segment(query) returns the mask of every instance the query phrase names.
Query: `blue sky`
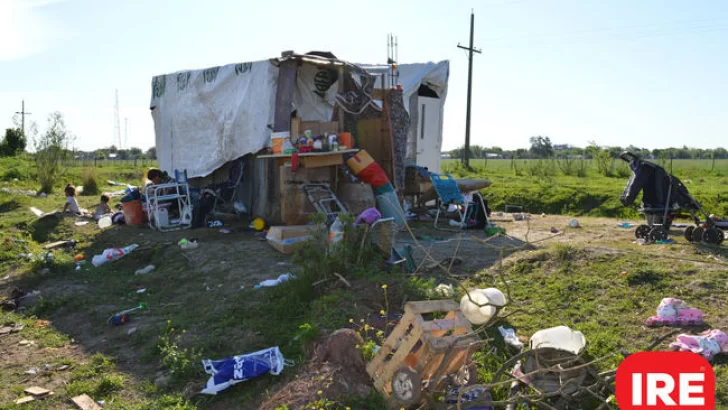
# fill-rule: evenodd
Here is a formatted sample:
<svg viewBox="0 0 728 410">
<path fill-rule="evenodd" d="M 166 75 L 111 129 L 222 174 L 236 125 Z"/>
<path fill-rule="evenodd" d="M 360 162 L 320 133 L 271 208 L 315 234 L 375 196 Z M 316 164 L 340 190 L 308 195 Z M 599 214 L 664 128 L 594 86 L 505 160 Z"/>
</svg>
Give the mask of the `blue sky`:
<svg viewBox="0 0 728 410">
<path fill-rule="evenodd" d="M 400 63 L 451 60 L 451 73 L 444 120 L 444 149 L 463 145 L 468 58 L 456 44 L 467 44 L 470 8 L 476 9 L 475 46 L 483 50 L 474 63 L 472 143 L 509 149 L 528 146 L 529 136 L 549 136 L 554 142 L 583 146 L 593 140 L 602 145 L 634 145 L 654 148 L 685 145 L 706 148 L 728 145 L 726 123 L 728 109 L 728 2 L 722 0 L 691 2 L 672 0 L 491 0 L 469 1 L 378 1 L 334 3 L 295 1 L 89 0 L 0 0 L 0 128 L 10 127 L 12 114 L 19 110 L 22 98 L 42 132 L 48 113 L 57 109 L 65 115 L 69 129 L 76 135 L 76 147 L 90 149 L 111 145 L 113 136 L 114 90 L 118 89 L 123 139 L 124 118 L 128 118 L 128 146 L 147 148 L 154 144 L 153 124 L 148 108 L 153 74 L 270 58 L 285 50 L 328 50 L 349 61 L 380 63 L 386 59 L 386 33 L 398 35 Z"/>
</svg>

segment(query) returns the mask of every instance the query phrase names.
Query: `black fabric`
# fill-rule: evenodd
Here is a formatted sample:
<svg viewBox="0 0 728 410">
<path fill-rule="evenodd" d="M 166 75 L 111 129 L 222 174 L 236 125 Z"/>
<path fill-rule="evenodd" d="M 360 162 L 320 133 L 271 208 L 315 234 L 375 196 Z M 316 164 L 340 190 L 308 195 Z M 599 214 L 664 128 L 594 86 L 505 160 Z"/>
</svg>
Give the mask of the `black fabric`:
<svg viewBox="0 0 728 410">
<path fill-rule="evenodd" d="M 632 159 L 630 166 L 633 172 L 620 198 L 621 203 L 626 206 L 632 205 L 641 190 L 643 194 L 642 201 L 643 208 L 689 208 L 696 209 L 700 206 L 691 196 L 686 188 L 679 179 L 667 173 L 665 169 L 656 164 L 639 159 Z"/>
<path fill-rule="evenodd" d="M 212 212 L 215 202 L 215 197 L 212 193 L 208 192 L 203 192 L 199 200 L 198 206 L 193 207 L 193 215 L 192 228 L 204 227 L 207 216 Z"/>
<path fill-rule="evenodd" d="M 487 202 L 483 199 L 481 194 L 475 192 L 472 196 L 472 204 L 469 208 L 467 218 L 468 223 L 465 229 L 484 229 L 487 224 L 487 216 L 489 216 L 491 212 L 487 205 Z M 469 221 L 475 221 L 475 223 L 471 225 Z M 483 204 L 485 205 L 485 209 L 483 209 Z"/>
</svg>

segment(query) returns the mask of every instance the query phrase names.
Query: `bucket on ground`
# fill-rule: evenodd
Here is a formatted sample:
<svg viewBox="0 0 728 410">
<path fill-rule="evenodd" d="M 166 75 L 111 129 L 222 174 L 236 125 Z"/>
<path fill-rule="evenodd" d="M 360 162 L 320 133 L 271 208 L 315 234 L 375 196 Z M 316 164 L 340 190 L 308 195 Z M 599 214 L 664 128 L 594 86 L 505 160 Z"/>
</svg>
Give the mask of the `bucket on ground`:
<svg viewBox="0 0 728 410">
<path fill-rule="evenodd" d="M 132 200 L 134 201 L 122 202 L 122 211 L 124 215 L 125 225 L 138 225 L 144 223 L 144 214 L 142 208 L 141 200 Z"/>
</svg>

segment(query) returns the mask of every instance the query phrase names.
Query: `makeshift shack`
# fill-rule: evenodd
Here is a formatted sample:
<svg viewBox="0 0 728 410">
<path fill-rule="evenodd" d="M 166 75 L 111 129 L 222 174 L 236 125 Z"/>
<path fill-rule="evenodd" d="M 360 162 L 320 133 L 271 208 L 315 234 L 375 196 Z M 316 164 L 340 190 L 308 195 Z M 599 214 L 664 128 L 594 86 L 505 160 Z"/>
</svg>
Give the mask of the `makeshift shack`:
<svg viewBox="0 0 728 410">
<path fill-rule="evenodd" d="M 383 75 L 373 74 L 361 66 L 338 59 L 331 53 L 315 52 L 303 55 L 286 52 L 279 58 L 160 75 L 153 78 L 151 108 L 155 126 L 157 155 L 160 168 L 171 174 L 175 169 L 186 169 L 192 189 L 226 182 L 231 162 L 242 160 L 244 172 L 240 188 L 235 191 L 238 199 L 243 202 L 250 215 L 263 217 L 272 223 L 303 224 L 314 210 L 300 188 L 304 184 L 327 183 L 353 212 L 375 204 L 372 188 L 356 181 L 344 165 L 346 160 L 360 150 L 366 150 L 382 168 L 395 188 L 402 186 L 407 152 L 399 152 L 397 146 L 404 147 L 411 131 L 408 110 L 412 99 L 411 86 L 391 88 Z M 294 142 L 306 129 L 317 135 L 349 133 L 353 138 L 347 150 L 304 153 L 272 152 L 272 138 L 288 134 Z M 432 85 L 437 82 L 428 78 L 439 78 L 438 94 L 444 102 L 447 79 L 447 62 L 437 63 L 439 74 L 417 80 L 407 74 L 408 83 L 424 82 Z"/>
</svg>

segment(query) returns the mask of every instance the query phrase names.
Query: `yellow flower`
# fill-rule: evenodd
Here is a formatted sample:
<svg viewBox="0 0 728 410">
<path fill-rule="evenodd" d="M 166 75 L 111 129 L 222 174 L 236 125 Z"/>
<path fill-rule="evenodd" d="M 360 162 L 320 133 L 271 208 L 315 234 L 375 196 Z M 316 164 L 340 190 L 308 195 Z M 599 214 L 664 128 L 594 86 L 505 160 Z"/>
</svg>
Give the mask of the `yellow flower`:
<svg viewBox="0 0 728 410">
<path fill-rule="evenodd" d="M 379 313 L 384 316 L 386 313 L 382 308 Z"/>
<path fill-rule="evenodd" d="M 364 323 L 366 321 L 364 319 L 360 319 L 360 323 Z"/>
<path fill-rule="evenodd" d="M 320 389 L 318 392 L 317 390 L 317 395 L 322 395 L 323 393 Z"/>
<path fill-rule="evenodd" d="M 368 331 L 370 327 L 369 326 L 368 324 L 365 324 L 364 329 L 364 331 Z"/>
<path fill-rule="evenodd" d="M 349 318 L 349 323 L 354 323 L 354 319 L 353 318 Z"/>
<path fill-rule="evenodd" d="M 388 286 L 386 285 L 388 284 L 383 284 L 381 287 L 381 288 L 386 290 Z"/>
</svg>

